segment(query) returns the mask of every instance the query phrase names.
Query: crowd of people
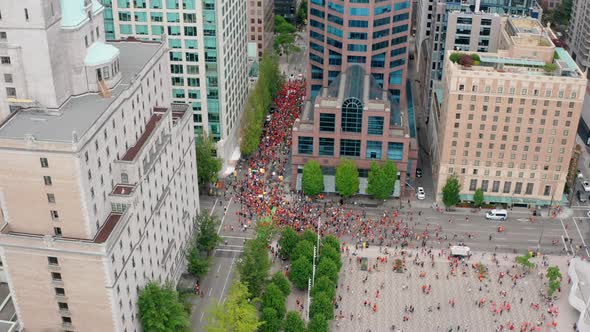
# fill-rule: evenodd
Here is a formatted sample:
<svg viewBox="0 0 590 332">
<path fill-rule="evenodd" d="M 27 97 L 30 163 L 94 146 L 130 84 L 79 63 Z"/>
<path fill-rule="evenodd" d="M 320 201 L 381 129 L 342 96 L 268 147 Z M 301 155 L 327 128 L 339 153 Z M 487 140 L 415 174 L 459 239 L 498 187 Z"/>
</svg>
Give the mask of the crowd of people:
<svg viewBox="0 0 590 332">
<path fill-rule="evenodd" d="M 343 242 L 343 255 L 354 255 L 367 246 L 376 245 L 390 248 L 392 253 L 384 251 L 385 255 L 376 260 L 368 269 L 396 271 L 400 268 L 394 265 L 400 260 L 391 259 L 389 264 L 387 258 L 401 257 L 405 269 L 406 257 L 399 256 L 402 250 L 411 248 L 430 260 L 434 269 L 435 254 L 433 248 L 438 249 L 438 260 L 448 255 L 449 269 L 446 278 L 465 275 L 471 270 L 468 264 L 452 258 L 447 251 L 451 241 L 460 243 L 462 239 L 472 239 L 475 234 L 444 234 L 442 224 L 429 224 L 421 217 L 421 213 L 414 214 L 410 211 L 403 212 L 396 209 L 385 210 L 379 217 L 369 217 L 363 209 L 345 209 L 343 203 L 326 199 L 310 199 L 299 193 L 292 192 L 284 179 L 291 174 L 288 163 L 292 140 L 291 133 L 295 121 L 300 115 L 305 97 L 305 84 L 301 81 L 291 81 L 284 84 L 273 101 L 276 107 L 264 124 L 263 132 L 257 152 L 239 164 L 233 175 L 226 179 L 229 193 L 239 208 L 236 212 L 240 226 L 245 230 L 254 225 L 256 221 L 269 216 L 279 225 L 288 225 L 299 231 L 309 228 L 316 230 L 321 221 L 320 233 L 337 235 Z M 502 314 L 511 310 L 514 305 L 522 305 L 522 297 L 519 303 L 512 303 L 508 300 L 498 300 L 482 297 L 475 301 L 477 308 L 489 308 L 490 314 L 498 317 L 496 331 L 537 331 L 555 324 L 556 311 L 540 315 L 537 322 L 500 322 Z M 366 298 L 362 302 L 367 311 L 377 314 L 380 292 L 377 288 L 373 299 Z M 410 320 L 415 309 L 412 304 L 402 313 L 401 324 Z M 434 291 L 430 284 L 425 283 L 421 286 L 424 297 Z M 423 270 L 425 261 L 416 254 L 412 261 Z M 342 313 L 346 306 L 340 305 L 340 320 L 349 316 Z M 425 279 L 429 263 L 418 276 Z M 448 305 L 454 308 L 456 299 L 449 299 Z M 513 281 L 515 286 L 520 280 L 517 276 Z M 356 315 L 352 311 L 349 318 L 353 320 Z M 497 283 L 502 283 L 502 277 L 498 277 Z M 408 286 L 403 284 L 402 290 L 407 290 Z M 487 281 L 480 280 L 485 288 Z M 383 267 L 393 264 L 393 269 Z M 439 272 L 433 272 L 439 280 Z M 546 303 L 550 309 L 553 303 Z M 442 307 L 438 302 L 437 311 Z M 494 256 L 497 265 L 499 260 Z"/>
</svg>

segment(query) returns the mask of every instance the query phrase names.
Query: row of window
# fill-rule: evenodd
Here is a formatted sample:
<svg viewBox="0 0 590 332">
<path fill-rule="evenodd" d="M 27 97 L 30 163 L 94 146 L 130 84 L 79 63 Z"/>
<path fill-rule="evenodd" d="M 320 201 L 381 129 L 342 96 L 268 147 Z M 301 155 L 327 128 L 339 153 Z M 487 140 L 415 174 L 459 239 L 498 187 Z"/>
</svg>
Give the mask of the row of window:
<svg viewBox="0 0 590 332">
<path fill-rule="evenodd" d="M 340 139 L 340 156 L 355 157 L 360 157 L 361 151 L 361 140 L 345 139 Z M 335 139 L 333 138 L 320 137 L 318 141 L 318 152 L 319 156 L 328 156 L 333 157 L 335 150 Z M 366 147 L 365 158 L 378 160 L 382 159 L 383 142 L 379 141 L 366 141 Z M 387 142 L 387 160 L 403 160 L 403 143 L 391 142 Z M 314 137 L 300 136 L 298 139 L 298 154 L 313 155 Z"/>
<path fill-rule="evenodd" d="M 471 179 L 470 181 L 469 190 L 473 192 L 480 188 L 484 192 L 488 192 L 488 190 L 494 193 L 500 193 L 500 188 L 502 188 L 502 193 L 509 194 L 520 195 L 518 194 L 532 195 L 534 191 L 534 183 L 526 183 L 526 187 L 523 193 L 523 182 L 516 182 L 513 189 L 511 181 L 505 181 L 501 187 L 501 181 L 491 181 L 491 188 L 489 188 L 490 180 L 482 180 L 478 187 L 478 179 Z M 543 196 L 551 196 L 552 187 L 549 185 L 545 185 L 543 192 Z"/>
<path fill-rule="evenodd" d="M 540 89 L 532 89 L 532 96 L 538 97 L 539 96 L 544 95 L 544 97 L 556 97 L 551 89 L 545 89 L 544 93 L 542 94 Z M 521 88 L 519 92 L 523 96 L 529 96 L 529 89 L 525 88 Z M 516 95 L 516 87 L 508 87 L 508 94 L 512 95 Z M 577 99 L 577 91 L 572 91 L 568 97 L 568 98 L 573 99 Z M 504 94 L 504 87 L 500 86 L 496 89 L 496 94 Z M 559 90 L 557 94 L 557 98 L 564 98 L 565 92 L 564 90 Z M 466 87 L 465 84 L 459 84 L 458 87 L 459 91 L 466 91 Z M 471 85 L 471 92 L 478 92 L 478 85 Z M 484 93 L 492 93 L 491 86 L 485 86 Z M 496 98 L 501 98 L 500 96 Z M 545 102 L 550 102 L 546 100 Z"/>
<path fill-rule="evenodd" d="M 119 21 L 124 22 L 131 22 L 133 16 L 133 21 L 138 22 L 148 22 L 148 13 L 144 12 L 134 12 L 134 13 L 122 11 L 119 14 Z M 180 13 L 166 13 L 166 22 L 171 23 L 181 23 L 181 17 Z M 149 18 L 152 23 L 157 22 L 159 23 L 164 22 L 163 13 L 159 12 L 151 12 Z M 182 13 L 182 19 L 183 17 L 182 23 L 196 23 L 196 14 L 192 13 Z M 104 16 L 109 19 L 113 18 L 105 16 L 113 16 L 110 14 Z"/>
<path fill-rule="evenodd" d="M 149 1 L 149 8 L 154 9 L 163 9 L 164 4 L 166 9 L 187 9 L 192 10 L 196 9 L 196 0 L 132 0 L 134 1 L 126 0 L 110 0 L 107 2 L 116 1 L 118 8 L 147 8 L 147 4 Z M 133 3 L 133 6 L 130 4 Z"/>
</svg>

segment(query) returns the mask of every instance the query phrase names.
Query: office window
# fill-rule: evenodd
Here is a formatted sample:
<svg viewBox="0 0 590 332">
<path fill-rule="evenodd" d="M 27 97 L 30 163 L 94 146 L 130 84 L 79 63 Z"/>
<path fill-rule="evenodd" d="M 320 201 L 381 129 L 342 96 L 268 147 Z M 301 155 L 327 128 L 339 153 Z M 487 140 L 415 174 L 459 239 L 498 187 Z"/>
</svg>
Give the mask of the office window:
<svg viewBox="0 0 590 332">
<path fill-rule="evenodd" d="M 58 302 L 58 306 L 59 310 L 63 310 L 65 311 L 69 310 L 69 307 L 67 303 L 63 302 Z"/>
<path fill-rule="evenodd" d="M 6 89 L 6 93 L 8 97 L 15 97 L 17 96 L 16 89 L 16 88 L 11 87 L 7 87 Z"/>
<path fill-rule="evenodd" d="M 12 74 L 4 74 L 4 79 L 6 83 L 13 83 L 13 78 Z"/>
<path fill-rule="evenodd" d="M 366 148 L 366 159 L 381 159 L 382 155 L 382 142 L 380 141 L 367 141 Z"/>
<path fill-rule="evenodd" d="M 471 179 L 470 182 L 469 190 L 471 191 L 475 191 L 477 188 L 477 179 Z"/>
<path fill-rule="evenodd" d="M 551 186 L 547 185 L 546 185 L 544 189 L 544 196 L 549 196 L 551 193 Z"/>
<path fill-rule="evenodd" d="M 65 290 L 64 288 L 56 287 L 55 289 L 54 287 L 55 294 L 58 296 L 65 296 Z"/>
<path fill-rule="evenodd" d="M 342 109 L 342 122 L 341 124 L 343 132 L 351 132 L 360 133 L 362 129 L 362 118 L 363 106 L 360 100 L 353 98 L 348 98 L 343 102 Z"/>
<path fill-rule="evenodd" d="M 388 143 L 387 159 L 390 160 L 403 160 L 404 148 L 403 143 L 391 142 Z"/>
<path fill-rule="evenodd" d="M 352 7 L 354 8 L 349 8 L 349 15 L 354 16 L 369 16 L 369 9 L 367 8 L 356 8 Z"/>
<path fill-rule="evenodd" d="M 48 264 L 51 265 L 59 265 L 58 258 L 56 257 L 50 256 L 46 257 L 48 258 Z"/>
<path fill-rule="evenodd" d="M 59 215 L 58 211 L 54 210 L 50 210 L 50 214 L 52 219 L 55 220 L 59 220 Z"/>
<path fill-rule="evenodd" d="M 511 182 L 510 181 L 506 181 L 504 184 L 503 191 L 503 193 L 510 193 L 511 186 Z"/>
<path fill-rule="evenodd" d="M 489 181 L 487 180 L 482 180 L 481 188 L 483 192 L 487 192 L 488 190 L 488 185 Z"/>
<path fill-rule="evenodd" d="M 361 140 L 340 139 L 340 156 L 360 157 L 361 144 Z"/>
<path fill-rule="evenodd" d="M 48 203 L 55 203 L 55 198 L 54 194 L 50 193 L 48 193 L 47 196 Z"/>
<path fill-rule="evenodd" d="M 320 119 L 319 126 L 320 132 L 334 132 L 335 130 L 335 120 L 336 116 L 335 114 L 325 113 L 320 113 Z"/>
<path fill-rule="evenodd" d="M 62 316 L 61 319 L 62 317 L 62 323 L 65 325 L 70 325 L 72 324 L 72 320 L 71 317 Z"/>
<path fill-rule="evenodd" d="M 45 185 L 49 186 L 52 185 L 52 180 L 50 176 L 44 176 L 43 179 L 44 177 L 44 181 Z"/>
<path fill-rule="evenodd" d="M 521 194 L 522 190 L 522 187 L 523 183 L 521 182 L 516 182 L 515 185 L 514 194 Z M 522 177 L 521 175 L 520 177 Z"/>
<path fill-rule="evenodd" d="M 313 137 L 308 137 L 300 136 L 298 139 L 298 153 L 301 154 L 312 154 L 313 152 Z"/>
<path fill-rule="evenodd" d="M 368 134 L 371 135 L 383 135 L 384 118 L 379 116 L 369 116 L 368 119 Z"/>
<path fill-rule="evenodd" d="M 329 1 L 328 4 L 328 8 L 337 12 L 341 14 L 345 13 L 344 12 L 344 6 L 335 3 L 331 1 Z"/>
<path fill-rule="evenodd" d="M 6 56 L 0 56 L 0 64 L 11 64 L 11 61 L 10 57 Z"/>
<path fill-rule="evenodd" d="M 61 273 L 53 272 L 51 273 L 52 279 L 52 280 L 57 281 L 62 281 L 62 278 Z"/>
<path fill-rule="evenodd" d="M 334 139 L 332 138 L 319 138 L 319 155 L 322 156 L 333 156 L 334 154 Z"/>
<path fill-rule="evenodd" d="M 525 194 L 528 195 L 532 195 L 533 193 L 534 183 L 527 183 Z"/>
<path fill-rule="evenodd" d="M 350 20 L 348 21 L 348 25 L 349 27 L 358 28 L 367 28 L 368 26 L 368 21 L 364 20 Z"/>
</svg>

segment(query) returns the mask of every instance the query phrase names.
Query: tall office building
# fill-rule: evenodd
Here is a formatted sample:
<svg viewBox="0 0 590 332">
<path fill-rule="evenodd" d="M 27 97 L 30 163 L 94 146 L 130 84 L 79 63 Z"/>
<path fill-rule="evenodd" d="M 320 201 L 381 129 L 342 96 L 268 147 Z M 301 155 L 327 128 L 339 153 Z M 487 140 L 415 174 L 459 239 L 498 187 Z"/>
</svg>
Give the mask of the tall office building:
<svg viewBox="0 0 590 332">
<path fill-rule="evenodd" d="M 542 11 L 536 0 L 513 1 L 509 0 L 468 0 L 464 1 L 446 0 L 421 0 L 424 5 L 419 7 L 422 12 L 417 15 L 422 20 L 417 25 L 416 38 L 418 54 L 418 67 L 420 71 L 418 75 L 423 86 L 428 86 L 428 89 L 422 89 L 420 97 L 425 105 L 431 106 L 433 89 L 442 76 L 445 51 L 454 49 L 458 46 L 463 49 L 473 41 L 478 40 L 477 49 L 469 49 L 473 51 L 494 51 L 493 47 L 486 45 L 486 39 L 491 36 L 486 34 L 498 26 L 493 14 L 503 16 L 511 15 L 528 16 L 541 19 Z M 456 40 L 447 38 L 449 31 L 456 36 Z M 449 24 L 455 24 L 456 29 L 450 29 Z M 456 17 L 449 17 L 449 13 L 455 13 Z M 446 45 L 445 41 L 451 41 L 451 45 Z M 464 17 L 471 17 L 471 23 Z M 464 16 L 472 14 L 480 16 Z"/>
<path fill-rule="evenodd" d="M 309 4 L 308 18 L 309 42 L 308 52 L 309 62 L 307 70 L 308 76 L 308 95 L 315 96 L 322 87 L 327 87 L 337 76 L 351 65 L 356 64 L 363 66 L 365 71 L 373 76 L 378 84 L 390 93 L 393 98 L 403 109 L 406 103 L 406 95 L 405 90 L 407 71 L 406 61 L 408 53 L 410 29 L 411 5 L 409 0 L 389 0 L 383 1 L 375 0 L 359 1 L 349 0 L 341 1 L 311 0 Z"/>
<path fill-rule="evenodd" d="M 273 45 L 274 27 L 274 0 L 248 0 L 248 29 L 249 43 L 255 43 L 256 46 L 258 58 L 261 58 L 264 52 L 272 50 Z"/>
<path fill-rule="evenodd" d="M 580 67 L 585 71 L 590 67 L 590 29 L 587 28 L 590 24 L 590 2 L 583 0 L 573 0 L 572 8 L 569 26 L 568 39 L 568 45 L 573 58 Z"/>
<path fill-rule="evenodd" d="M 11 73 L 14 82 L 27 85 L 30 101 L 24 102 L 0 126 L 0 255 L 22 331 L 136 331 L 140 329 L 137 304 L 138 290 L 150 280 L 176 282 L 184 270 L 187 245 L 194 229 L 193 221 L 199 209 L 192 115 L 186 104 L 171 104 L 168 48 L 160 42 L 135 40 L 106 42 L 103 21 L 104 8 L 95 0 L 1 1 L 0 31 L 5 38 L 2 44 L 3 73 Z"/>
<path fill-rule="evenodd" d="M 248 82 L 247 47 L 247 14 L 246 1 L 216 0 L 102 0 L 105 9 L 105 26 L 107 39 L 121 39 L 133 37 L 143 40 L 161 40 L 165 34 L 169 48 L 170 66 L 172 85 L 171 94 L 173 102 L 190 104 L 193 114 L 196 134 L 206 131 L 218 142 L 217 147 L 218 155 L 227 163 L 238 158 L 238 146 L 239 122 L 247 96 Z"/>
<path fill-rule="evenodd" d="M 507 18 L 500 34 L 499 49 L 496 53 L 468 52 L 478 56 L 477 62 L 460 60 L 455 63 L 451 60 L 452 51 L 446 51 L 442 90 L 436 90 L 431 125 L 436 127 L 436 133 L 431 141 L 436 145 L 433 154 L 433 174 L 438 200 L 442 197 L 442 188 L 450 175 L 457 175 L 461 183 L 461 199 L 472 200 L 475 189 L 482 188 L 486 201 L 511 205 L 544 206 L 561 204 L 570 160 L 572 154 L 587 81 L 583 73 L 564 49 L 556 47 L 552 42 L 553 34 L 550 29 L 542 27 L 538 21 L 530 18 Z"/>
<path fill-rule="evenodd" d="M 408 179 L 415 174 L 418 149 L 413 122 L 408 119 L 411 115 L 404 111 L 391 97 L 361 65 L 351 65 L 332 82 L 329 87 L 321 89 L 314 102 L 307 101 L 302 117 L 295 121 L 293 131 L 292 162 L 292 189 L 301 190 L 301 181 L 304 164 L 309 160 L 315 160 L 321 165 L 324 176 L 326 192 L 335 192 L 335 170 L 343 158 L 352 158 L 359 169 L 360 179 L 359 192 L 366 195 L 368 173 L 372 162 L 390 160 L 396 163 L 399 174 L 393 192 L 394 196 L 400 196 Z"/>
</svg>

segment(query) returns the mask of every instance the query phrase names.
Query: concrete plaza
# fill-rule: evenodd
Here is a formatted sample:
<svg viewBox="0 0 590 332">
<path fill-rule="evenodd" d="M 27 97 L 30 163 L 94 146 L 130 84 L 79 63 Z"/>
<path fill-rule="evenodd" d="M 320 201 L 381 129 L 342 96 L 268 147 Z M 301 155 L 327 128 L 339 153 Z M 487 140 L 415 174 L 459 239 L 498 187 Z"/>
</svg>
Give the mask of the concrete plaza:
<svg viewBox="0 0 590 332">
<path fill-rule="evenodd" d="M 548 258 L 549 265 L 559 265 L 563 278 L 561 292 L 555 304 L 559 309 L 559 316 L 553 317 L 547 312 L 548 306 L 540 296 L 540 291 L 545 292 L 544 279 L 538 273 L 545 274 L 546 267 L 541 266 L 542 259 L 536 258 L 530 260 L 538 265 L 514 285 L 509 275 L 502 277 L 502 285 L 498 281 L 500 272 L 523 275 L 523 267 L 514 264 L 514 254 L 498 254 L 498 266 L 492 262 L 493 254 L 475 252 L 464 269 L 460 263 L 455 276 L 450 274 L 451 269 L 446 255 L 438 256 L 439 251 L 434 249 L 434 268 L 429 257 L 422 250 L 419 254 L 419 261 L 424 262 L 424 267 L 414 264 L 416 250 L 409 251 L 413 257 L 406 256 L 406 272 L 396 273 L 392 271 L 395 258 L 401 258 L 399 251 L 394 256 L 392 249 L 387 256 L 379 252 L 379 248 L 373 247 L 358 252 L 358 256 L 351 255 L 343 257 L 344 264 L 340 275 L 338 293 L 342 297 L 335 312 L 337 317 L 331 324 L 331 331 L 390 331 L 395 324 L 395 331 L 493 331 L 503 325 L 505 331 L 509 331 L 509 324 L 514 324 L 514 331 L 519 331 L 525 321 L 536 327 L 543 313 L 545 318 L 537 331 L 570 331 L 579 314 L 567 302 L 569 287 L 567 279 L 567 257 L 557 256 Z M 388 257 L 388 263 L 380 263 L 378 269 L 370 272 L 361 271 L 356 257 L 367 257 L 371 268 L 378 257 Z M 505 301 L 511 305 L 511 311 L 504 310 L 501 314 L 492 314 L 491 303 L 496 303 L 496 309 Z M 481 263 L 488 269 L 487 278 L 479 282 L 479 273 L 471 264 Z M 425 294 L 422 289 L 422 285 L 431 286 L 430 294 Z M 405 313 L 404 308 L 413 305 L 414 313 Z M 552 321 L 557 322 L 557 330 L 546 326 Z M 485 304 L 479 308 L 476 303 L 481 299 L 485 299 Z M 539 304 L 538 310 L 531 307 L 531 303 Z M 450 299 L 455 301 L 454 307 L 449 304 Z M 377 304 L 377 311 L 373 312 L 373 304 Z M 366 299 L 371 305 L 363 305 Z M 420 277 L 421 272 L 425 273 L 425 277 Z M 410 319 L 403 321 L 404 315 Z M 379 289 L 379 298 L 375 297 Z"/>
</svg>

